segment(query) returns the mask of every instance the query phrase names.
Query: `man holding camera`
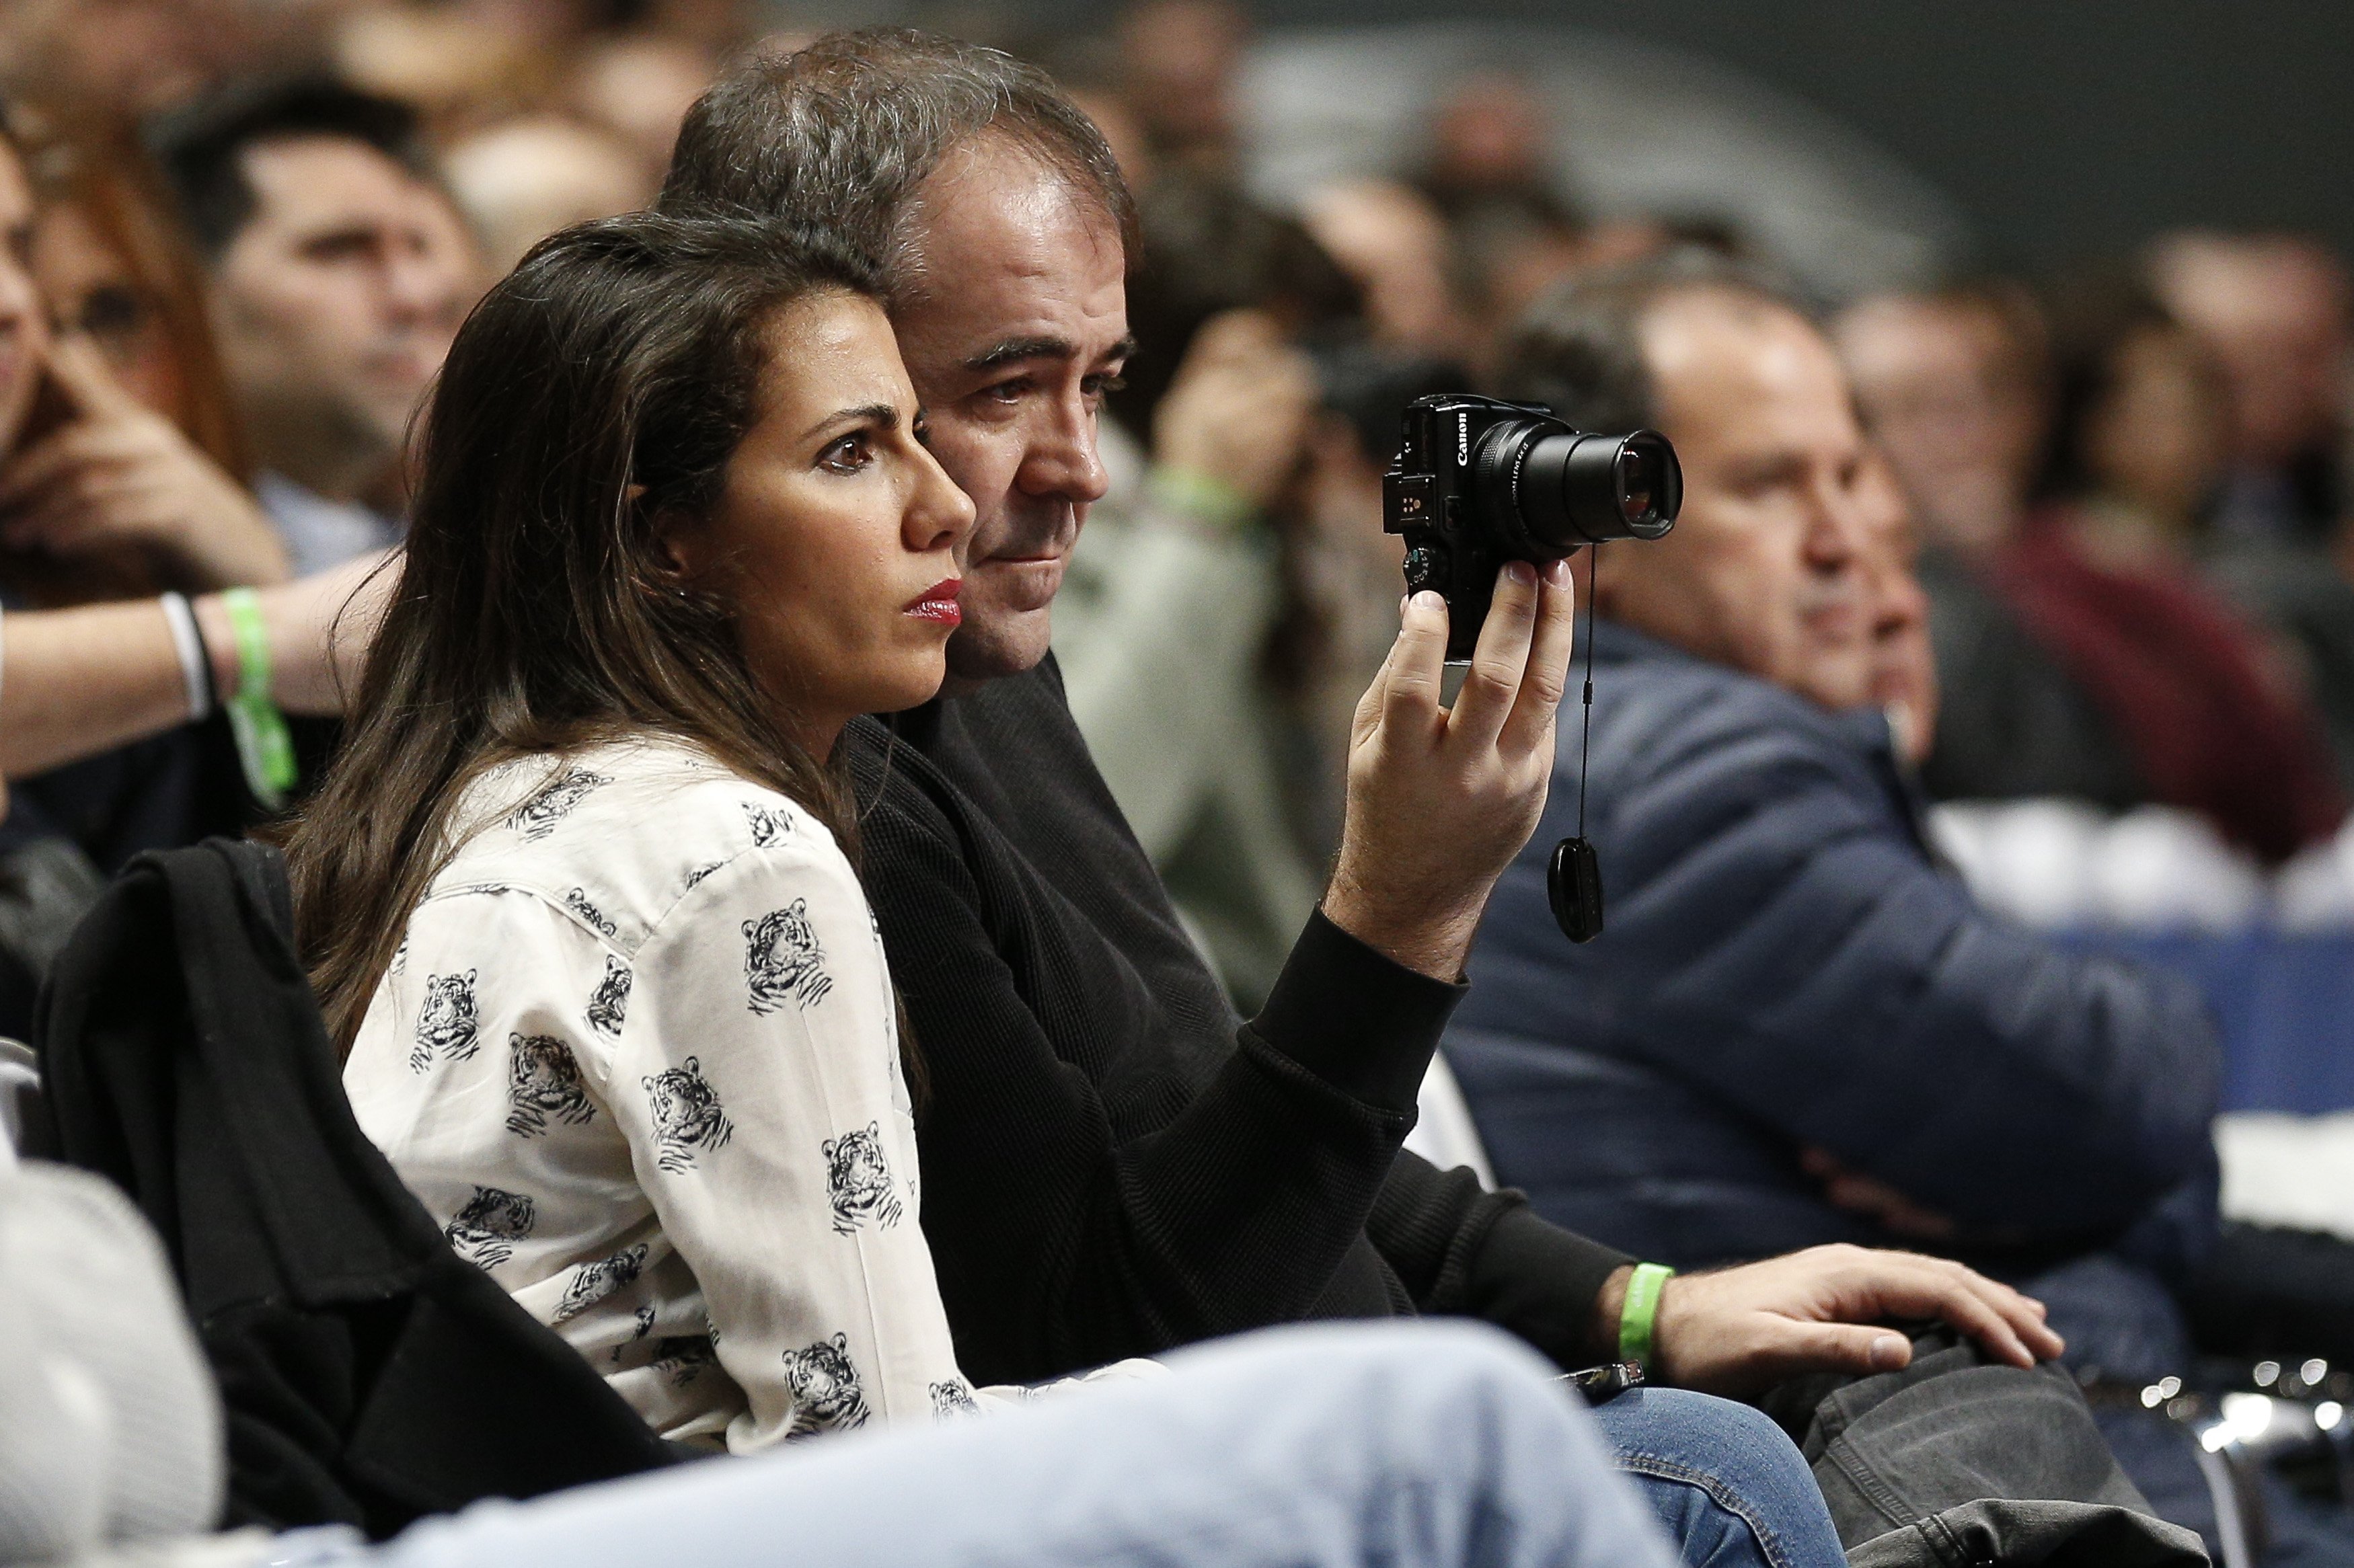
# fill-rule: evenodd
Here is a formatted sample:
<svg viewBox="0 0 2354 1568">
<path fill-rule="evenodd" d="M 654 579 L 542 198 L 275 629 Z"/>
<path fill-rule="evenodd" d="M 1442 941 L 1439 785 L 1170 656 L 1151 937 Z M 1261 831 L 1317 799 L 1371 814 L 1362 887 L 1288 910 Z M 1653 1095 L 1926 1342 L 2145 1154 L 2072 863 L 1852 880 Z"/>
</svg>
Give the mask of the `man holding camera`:
<svg viewBox="0 0 2354 1568">
<path fill-rule="evenodd" d="M 1128 195 L 1098 134 L 1042 76 L 995 53 L 904 31 L 829 37 L 789 60 L 758 60 L 726 78 L 687 116 L 662 203 L 669 210 L 748 209 L 832 223 L 896 263 L 895 323 L 941 461 L 979 507 L 946 696 L 852 734 L 866 880 L 930 1086 L 920 1117 L 929 1237 L 961 1364 L 977 1379 L 1022 1381 L 1286 1319 L 1436 1311 L 1489 1318 L 1574 1368 L 1643 1347 L 1659 1381 L 1747 1393 L 1802 1372 L 1893 1372 L 1914 1351 L 1882 1319 L 1942 1318 L 1982 1344 L 1993 1372 L 2050 1386 L 2028 1367 L 2060 1350 L 2033 1303 L 1951 1262 L 1839 1247 L 1629 1291 L 1633 1263 L 1397 1150 L 1490 889 L 1538 815 L 1569 647 L 1567 574 L 1516 563 L 1502 574 L 1464 692 L 1449 713 L 1437 701 L 1447 613 L 1435 594 L 1410 601 L 1392 659 L 1359 714 L 1345 840 L 1330 889 L 1257 1019 L 1234 1019 L 1086 755 L 1047 653 L 1050 606 L 1073 538 L 1105 482 L 1093 444 L 1096 407 L 1124 357 Z M 1738 1406 L 1649 1398 L 1603 1404 L 1605 1425 L 1659 1413 L 1719 1436 L 1700 1467 L 1724 1487 L 1656 1468 L 1651 1478 L 1707 1507 L 1754 1485 L 1794 1531 L 1828 1532 L 1788 1488 L 1789 1446 Z"/>
</svg>

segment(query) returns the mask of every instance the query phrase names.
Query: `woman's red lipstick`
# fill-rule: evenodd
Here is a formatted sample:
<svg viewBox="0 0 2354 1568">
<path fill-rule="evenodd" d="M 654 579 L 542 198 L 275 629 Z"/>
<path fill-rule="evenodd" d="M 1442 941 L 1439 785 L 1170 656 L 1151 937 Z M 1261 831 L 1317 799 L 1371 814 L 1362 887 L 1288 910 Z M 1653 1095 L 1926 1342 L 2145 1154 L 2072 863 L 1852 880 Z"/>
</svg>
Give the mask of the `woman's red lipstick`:
<svg viewBox="0 0 2354 1568">
<path fill-rule="evenodd" d="M 961 586 L 961 578 L 949 577 L 933 585 L 907 605 L 904 613 L 952 627 L 961 623 L 961 611 L 958 598 Z"/>
</svg>

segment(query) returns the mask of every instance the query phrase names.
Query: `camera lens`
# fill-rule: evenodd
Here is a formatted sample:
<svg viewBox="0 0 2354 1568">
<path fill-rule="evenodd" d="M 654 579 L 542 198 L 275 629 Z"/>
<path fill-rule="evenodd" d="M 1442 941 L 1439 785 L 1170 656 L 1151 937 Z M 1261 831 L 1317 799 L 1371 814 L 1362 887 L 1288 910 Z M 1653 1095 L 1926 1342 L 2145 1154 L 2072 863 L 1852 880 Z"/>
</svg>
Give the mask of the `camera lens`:
<svg viewBox="0 0 2354 1568">
<path fill-rule="evenodd" d="M 1484 440 L 1475 469 L 1481 510 L 1514 552 L 1534 560 L 1552 559 L 1585 545 L 1623 538 L 1657 538 L 1669 531 L 1681 505 L 1681 470 L 1670 444 L 1656 432 L 1643 431 L 1622 437 L 1577 433 L 1551 419 L 1522 419 L 1501 422 Z"/>
<path fill-rule="evenodd" d="M 1651 515 L 1653 498 L 1659 488 L 1659 466 L 1653 453 L 1639 446 L 1630 444 L 1620 447 L 1616 461 L 1620 515 L 1631 528 L 1646 522 Z"/>
</svg>

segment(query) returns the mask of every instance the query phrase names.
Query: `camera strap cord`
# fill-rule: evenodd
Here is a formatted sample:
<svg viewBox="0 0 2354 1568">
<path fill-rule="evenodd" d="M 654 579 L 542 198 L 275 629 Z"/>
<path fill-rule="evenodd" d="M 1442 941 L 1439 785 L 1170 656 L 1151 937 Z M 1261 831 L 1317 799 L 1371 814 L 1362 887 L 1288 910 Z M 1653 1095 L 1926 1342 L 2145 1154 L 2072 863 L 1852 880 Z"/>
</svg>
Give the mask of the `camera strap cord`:
<svg viewBox="0 0 2354 1568">
<path fill-rule="evenodd" d="M 1589 558 L 1589 582 L 1585 609 L 1585 651 L 1586 666 L 1583 688 L 1583 703 L 1577 838 L 1585 839 L 1586 824 L 1587 775 L 1590 748 L 1592 710 L 1594 699 L 1594 673 L 1595 587 L 1600 545 L 1592 545 Z"/>
<path fill-rule="evenodd" d="M 1587 783 L 1594 685 L 1595 584 L 1600 545 L 1589 546 L 1589 579 L 1585 611 L 1585 650 L 1586 669 L 1584 680 L 1577 834 L 1556 844 L 1548 867 L 1547 886 L 1548 899 L 1558 926 L 1571 941 L 1582 944 L 1599 935 L 1603 927 L 1603 891 L 1596 851 L 1585 836 Z"/>
</svg>

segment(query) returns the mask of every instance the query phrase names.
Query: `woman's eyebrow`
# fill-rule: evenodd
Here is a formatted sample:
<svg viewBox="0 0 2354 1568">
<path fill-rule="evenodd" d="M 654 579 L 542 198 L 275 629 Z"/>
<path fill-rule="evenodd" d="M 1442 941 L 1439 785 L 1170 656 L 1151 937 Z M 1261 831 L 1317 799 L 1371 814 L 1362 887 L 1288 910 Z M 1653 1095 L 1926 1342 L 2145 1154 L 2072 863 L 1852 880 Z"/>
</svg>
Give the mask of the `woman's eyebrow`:
<svg viewBox="0 0 2354 1568">
<path fill-rule="evenodd" d="M 815 436 L 832 428 L 872 425 L 885 434 L 897 428 L 900 417 L 896 408 L 887 403 L 875 403 L 855 408 L 838 410 L 813 424 L 805 433 L 805 439 Z"/>
</svg>

